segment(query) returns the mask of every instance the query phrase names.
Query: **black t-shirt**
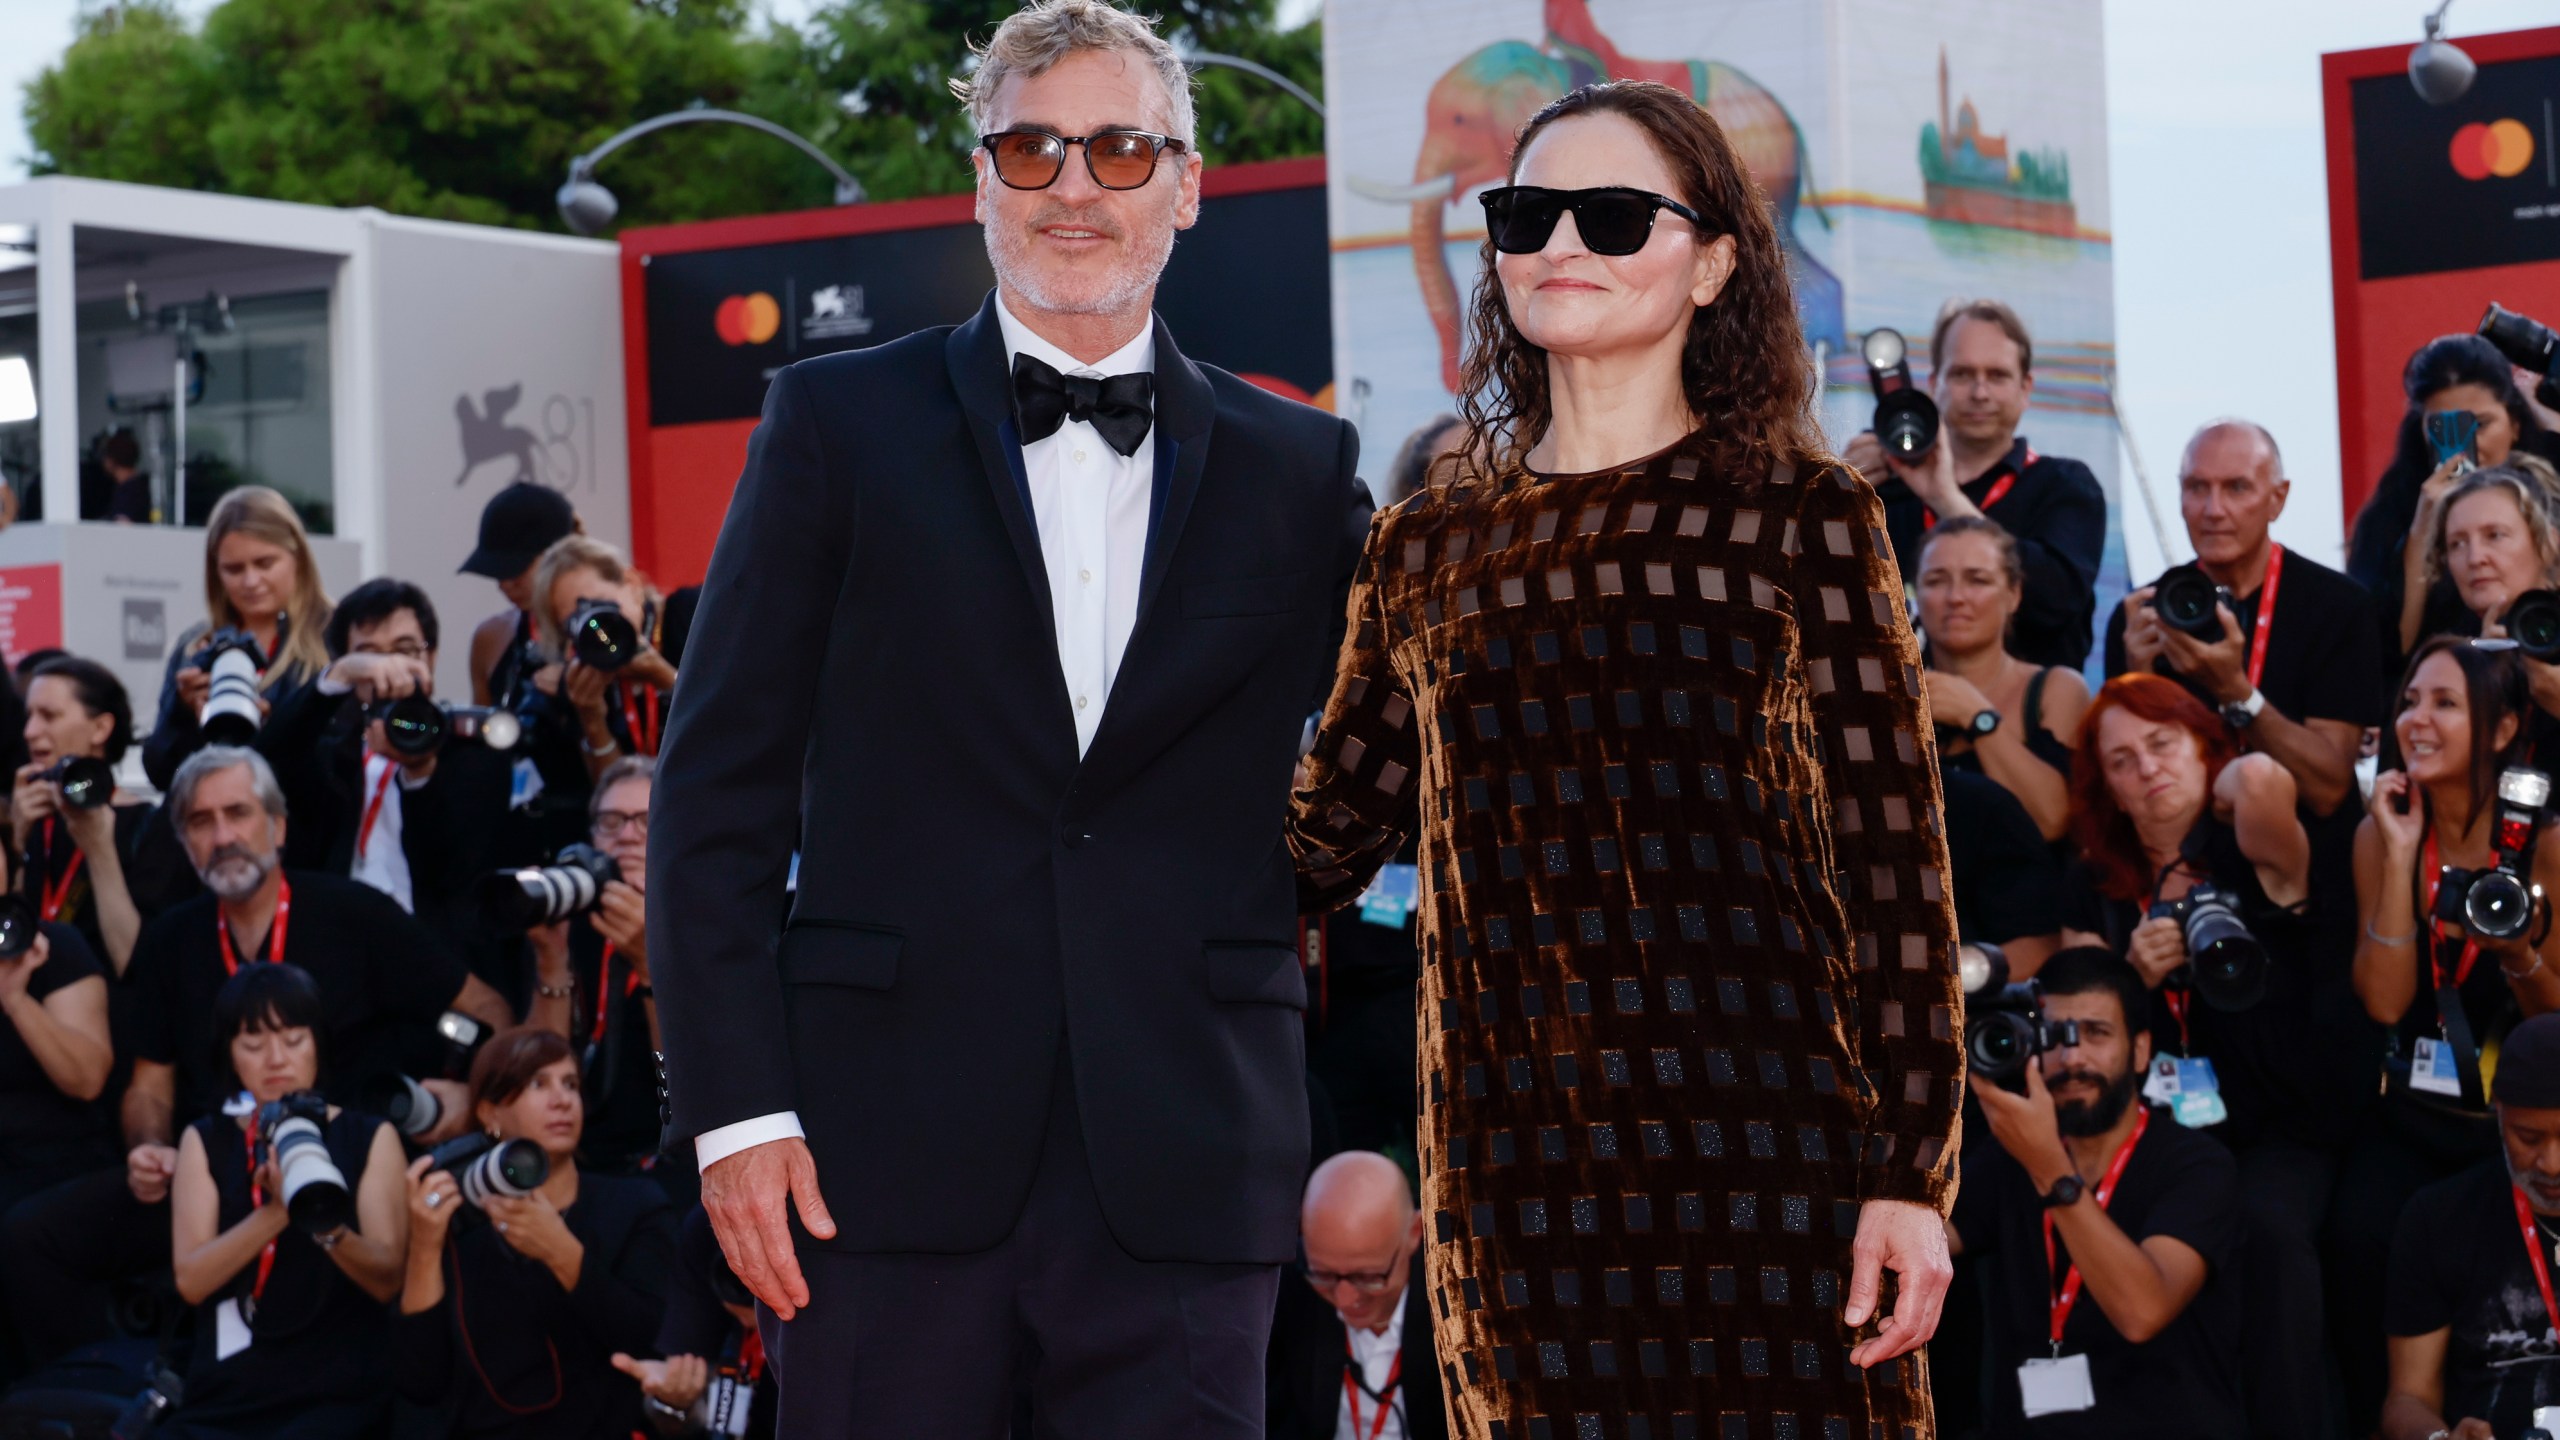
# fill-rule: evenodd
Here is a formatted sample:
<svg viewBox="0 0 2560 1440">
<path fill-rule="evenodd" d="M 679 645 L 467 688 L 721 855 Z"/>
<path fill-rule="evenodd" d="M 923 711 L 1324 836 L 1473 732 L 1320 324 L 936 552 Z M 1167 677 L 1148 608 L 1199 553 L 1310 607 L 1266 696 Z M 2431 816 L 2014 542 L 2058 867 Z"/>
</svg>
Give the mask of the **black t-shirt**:
<svg viewBox="0 0 2560 1440">
<path fill-rule="evenodd" d="M 2370 597 L 2354 580 L 2296 551 L 2284 552 L 2275 613 L 2270 624 L 2264 666 L 2258 687 L 2270 706 L 2294 722 L 2321 719 L 2346 722 L 2361 729 L 2383 724 L 2387 712 L 2385 686 L 2375 682 L 2384 665 Z M 2106 672 L 2110 678 L 2126 670 L 2124 606 L 2112 610 L 2105 639 Z M 2254 628 L 2264 586 L 2230 604 L 2246 648 L 2254 646 Z M 2153 663 L 2155 672 L 2179 681 L 2209 707 L 2219 711 L 2219 702 L 2192 680 L 2170 668 L 2165 655 Z"/>
<path fill-rule="evenodd" d="M 617 954 L 607 961 L 606 943 L 585 914 L 570 921 L 569 934 L 573 970 L 572 1037 L 580 1052 L 586 1121 L 581 1151 L 588 1164 L 607 1173 L 629 1173 L 658 1152 L 660 1137 L 657 1079 L 645 1002 L 636 992 L 639 982 L 627 957 Z M 598 1002 L 604 1006 L 599 1025 Z"/>
<path fill-rule="evenodd" d="M 2087 1440 L 2103 1437 L 2242 1437 L 2246 1432 L 2235 1354 L 2240 1339 L 2241 1299 L 2235 1271 L 2242 1226 L 2237 1166 L 2222 1145 L 2155 1110 L 2108 1206 L 2109 1217 L 2134 1241 L 2165 1235 L 2193 1247 L 2210 1266 L 2206 1283 L 2178 1318 L 2147 1344 L 2126 1341 L 2084 1287 L 2067 1320 L 2062 1352 L 2089 1356 L 2095 1408 L 2029 1420 L 2023 1414 L 2016 1371 L 2026 1359 L 2051 1356 L 2050 1304 L 2060 1280 L 2048 1271 L 2043 1242 L 2041 1197 L 2023 1168 L 1996 1144 L 1977 1147 L 1951 1217 L 1967 1254 L 1988 1257 L 1985 1292 L 1990 1390 L 1985 1432 L 1992 1437 Z M 2057 1229 L 2057 1264 L 2068 1268 L 2069 1251 Z"/>
<path fill-rule="evenodd" d="M 2449 1427 L 2468 1417 L 2486 1418 L 2500 1437 L 2524 1435 L 2535 1407 L 2560 1403 L 2560 1352 L 2514 1212 L 2513 1191 L 2502 1159 L 2493 1159 L 2419 1191 L 2404 1207 L 2390 1254 L 2384 1316 L 2387 1335 L 2408 1337 L 2450 1328 L 2443 1370 L 2443 1418 Z M 2555 1221 L 2537 1237 L 2547 1264 L 2560 1275 L 2560 1257 L 2554 1250 Z"/>
<path fill-rule="evenodd" d="M 129 894 L 144 921 L 202 889 L 162 808 L 143 803 L 114 807 L 114 837 Z M 86 861 L 66 825 L 50 818 L 33 826 L 22 868 L 21 890 L 31 903 L 39 904 L 59 887 L 58 908 L 54 917 L 77 930 L 102 962 L 109 959 Z"/>
<path fill-rule="evenodd" d="M 309 871 L 287 871 L 291 903 L 284 954 L 274 957 L 272 934 L 235 953 L 242 964 L 277 957 L 312 974 L 326 1011 L 321 1044 L 324 1086 L 335 1097 L 353 1094 L 356 1083 L 392 1073 L 440 1074 L 442 1044 L 433 1027 L 464 985 L 463 961 L 388 897 L 358 882 Z M 177 906 L 149 924 L 136 948 L 131 977 L 140 990 L 135 1039 L 140 1058 L 177 1067 L 176 1120 L 181 1124 L 214 1110 L 227 1095 L 214 1052 L 214 999 L 228 976 L 217 931 L 218 903 L 208 894 Z"/>
<path fill-rule="evenodd" d="M 1946 834 L 1960 934 L 1967 940 L 2004 944 L 2024 936 L 2050 935 L 2061 928 L 2060 864 L 2021 802 L 1997 781 L 1951 764 L 1942 767 Z"/>
<path fill-rule="evenodd" d="M 51 1081 L 15 1026 L 0 1021 L 0 1162 L 30 1151 L 52 1151 L 64 1145 L 103 1138 L 106 1134 L 97 1104 L 67 1096 Z M 59 922 L 39 926 L 49 945 L 47 960 L 29 976 L 29 996 L 40 1002 L 67 986 L 105 973 L 102 962 L 74 928 Z"/>
<path fill-rule="evenodd" d="M 1960 487 L 1965 495 L 2016 538 L 2024 573 L 2023 598 L 2007 645 L 2010 653 L 2033 664 L 2082 668 L 2091 646 L 2095 586 L 2106 538 L 2106 499 L 2097 479 L 2083 462 L 2037 453 L 2019 436 L 2009 454 L 1982 475 Z M 1886 511 L 1888 533 L 1902 577 L 1915 578 L 1929 509 L 1899 478 L 1886 476 L 1875 487 Z M 1996 503 L 1986 503 L 2005 477 L 2016 480 Z"/>
</svg>

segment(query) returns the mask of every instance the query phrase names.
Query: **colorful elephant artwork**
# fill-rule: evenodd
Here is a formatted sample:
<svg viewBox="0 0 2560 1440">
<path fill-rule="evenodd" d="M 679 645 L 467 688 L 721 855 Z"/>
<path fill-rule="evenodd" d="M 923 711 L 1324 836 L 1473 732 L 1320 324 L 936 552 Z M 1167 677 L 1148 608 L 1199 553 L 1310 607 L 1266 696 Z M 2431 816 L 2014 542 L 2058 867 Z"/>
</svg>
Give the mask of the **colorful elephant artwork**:
<svg viewBox="0 0 2560 1440">
<path fill-rule="evenodd" d="M 1458 390 L 1462 305 L 1445 256 L 1445 209 L 1473 189 L 1507 177 L 1514 134 L 1536 110 L 1577 86 L 1608 79 L 1655 80 L 1687 93 L 1716 119 L 1773 205 L 1773 216 L 1791 267 L 1808 341 L 1839 349 L 1845 341 L 1844 298 L 1840 281 L 1804 250 L 1794 231 L 1795 217 L 1810 195 L 1806 145 L 1791 115 L 1776 97 L 1741 70 L 1710 60 L 1643 60 L 1622 55 L 1591 18 L 1588 0 L 1545 0 L 1545 36 L 1540 42 L 1501 41 L 1477 50 L 1437 79 L 1429 92 L 1424 138 L 1409 185 L 1350 179 L 1349 188 L 1370 199 L 1412 205 L 1411 250 L 1425 304 L 1440 341 L 1443 387 Z"/>
</svg>

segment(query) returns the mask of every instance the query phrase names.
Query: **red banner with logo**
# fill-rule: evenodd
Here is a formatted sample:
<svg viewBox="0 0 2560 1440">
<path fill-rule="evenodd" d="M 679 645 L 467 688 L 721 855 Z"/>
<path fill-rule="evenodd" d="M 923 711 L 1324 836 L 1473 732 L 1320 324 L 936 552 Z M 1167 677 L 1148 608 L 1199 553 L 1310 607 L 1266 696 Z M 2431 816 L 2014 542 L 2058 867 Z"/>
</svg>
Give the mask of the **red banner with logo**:
<svg viewBox="0 0 2560 1440">
<path fill-rule="evenodd" d="M 0 653 L 12 662 L 36 650 L 63 646 L 63 610 L 61 570 L 57 562 L 0 567 Z"/>
</svg>

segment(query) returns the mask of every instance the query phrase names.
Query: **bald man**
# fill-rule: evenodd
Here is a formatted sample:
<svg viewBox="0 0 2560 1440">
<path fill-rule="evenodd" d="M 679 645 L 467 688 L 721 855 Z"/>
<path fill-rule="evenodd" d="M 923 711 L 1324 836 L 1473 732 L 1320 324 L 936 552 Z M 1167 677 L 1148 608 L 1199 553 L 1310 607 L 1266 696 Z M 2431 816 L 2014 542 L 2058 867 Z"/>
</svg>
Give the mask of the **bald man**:
<svg viewBox="0 0 2560 1440">
<path fill-rule="evenodd" d="M 1301 1208 L 1302 1260 L 1283 1281 L 1267 1367 L 1267 1433 L 1271 1440 L 1444 1440 L 1449 1431 L 1433 1349 L 1430 1308 L 1422 1279 L 1422 1222 L 1407 1175 L 1391 1160 L 1374 1152 L 1351 1151 L 1328 1158 L 1310 1177 Z"/>
</svg>

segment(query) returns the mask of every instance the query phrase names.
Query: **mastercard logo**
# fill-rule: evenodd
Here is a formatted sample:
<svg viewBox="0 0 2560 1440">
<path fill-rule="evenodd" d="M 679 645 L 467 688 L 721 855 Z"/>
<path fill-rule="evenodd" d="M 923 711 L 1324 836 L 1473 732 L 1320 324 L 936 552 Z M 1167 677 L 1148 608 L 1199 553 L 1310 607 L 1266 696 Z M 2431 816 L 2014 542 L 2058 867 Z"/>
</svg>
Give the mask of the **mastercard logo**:
<svg viewBox="0 0 2560 1440">
<path fill-rule="evenodd" d="M 781 317 L 780 307 L 771 295 L 760 291 L 742 296 L 733 295 L 724 299 L 714 313 L 714 327 L 721 341 L 732 346 L 764 343 L 772 339 L 779 329 Z"/>
<path fill-rule="evenodd" d="M 2491 123 L 2471 123 L 2458 128 L 2450 143 L 2450 161 L 2455 171 L 2468 181 L 2518 176 L 2532 161 L 2535 147 L 2532 133 L 2515 119 L 2504 119 Z"/>
</svg>

